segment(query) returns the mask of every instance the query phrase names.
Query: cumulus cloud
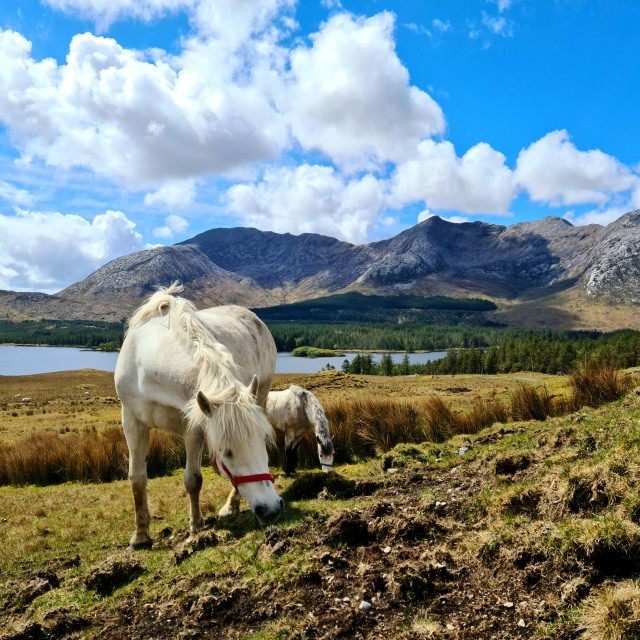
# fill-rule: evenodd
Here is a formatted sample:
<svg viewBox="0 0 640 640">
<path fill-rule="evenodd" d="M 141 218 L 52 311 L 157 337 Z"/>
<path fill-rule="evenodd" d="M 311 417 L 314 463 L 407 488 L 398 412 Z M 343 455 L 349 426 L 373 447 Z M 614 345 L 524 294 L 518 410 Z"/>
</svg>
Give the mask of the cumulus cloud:
<svg viewBox="0 0 640 640">
<path fill-rule="evenodd" d="M 169 239 L 173 238 L 175 234 L 183 233 L 187 229 L 189 225 L 188 221 L 181 217 L 174 215 L 170 215 L 165 220 L 165 226 L 153 229 L 153 235 L 158 238 L 165 239 Z"/>
<path fill-rule="evenodd" d="M 458 157 L 452 144 L 448 141 L 440 142 L 425 140 L 419 144 L 417 156 L 409 161 L 399 164 L 392 178 L 392 193 L 398 207 L 408 203 L 424 201 L 427 207 L 438 210 L 454 210 L 464 213 L 482 213 L 506 215 L 517 190 L 512 172 L 505 164 L 505 156 L 485 143 L 479 143 L 467 151 L 462 158 Z"/>
<path fill-rule="evenodd" d="M 146 194 L 144 200 L 144 204 L 151 207 L 162 207 L 172 209 L 178 208 L 183 209 L 190 205 L 193 201 L 196 194 L 195 183 L 191 180 L 185 180 L 183 181 L 172 181 L 165 184 L 156 192 Z"/>
<path fill-rule="evenodd" d="M 33 205 L 36 199 L 27 190 L 21 189 L 10 183 L 0 180 L 0 198 L 6 200 L 12 204 L 24 207 L 29 207 Z"/>
<path fill-rule="evenodd" d="M 396 55 L 393 35 L 394 19 L 392 14 L 385 12 L 366 19 L 343 13 L 333 16 L 312 39 L 312 47 L 298 47 L 291 55 L 291 72 L 294 80 L 286 92 L 286 108 L 294 134 L 305 149 L 319 149 L 337 163 L 354 162 L 363 166 L 372 161 L 397 161 L 412 153 L 420 139 L 444 132 L 445 122 L 441 108 L 427 93 L 409 84 L 409 73 Z"/>
<path fill-rule="evenodd" d="M 625 191 L 637 184 L 639 179 L 628 168 L 613 157 L 598 150 L 580 151 L 570 140 L 566 129 L 551 132 L 521 151 L 518 157 L 515 175 L 519 184 L 527 190 L 532 200 L 549 203 L 553 206 L 585 204 L 589 203 L 604 204 L 616 193 Z"/>
<path fill-rule="evenodd" d="M 54 212 L 46 213 L 19 210 L 16 216 L 0 216 L 0 288 L 15 290 L 36 290 L 54 292 L 82 279 L 107 262 L 121 256 L 144 248 L 141 235 L 134 230 L 135 225 L 120 211 L 108 211 L 104 214 L 98 215 L 90 222 L 79 216 Z"/>
<path fill-rule="evenodd" d="M 57 167 L 82 166 L 136 188 L 169 179 L 181 179 L 209 173 L 223 174 L 276 156 L 288 140 L 286 122 L 274 107 L 267 88 L 235 78 L 245 62 L 215 39 L 205 41 L 195 38 L 185 42 L 180 60 L 166 56 L 149 63 L 139 52 L 123 48 L 115 40 L 86 33 L 72 38 L 66 64 L 58 66 L 52 58 L 38 62 L 31 57 L 31 44 L 19 33 L 0 30 L 0 119 L 8 126 L 21 148 L 25 159 L 37 157 Z M 264 45 L 264 55 L 257 64 L 268 69 L 272 61 L 269 52 L 274 50 L 268 38 L 256 41 L 255 46 Z"/>
<path fill-rule="evenodd" d="M 246 224 L 273 231 L 298 233 L 311 232 L 332 236 L 356 243 L 365 241 L 369 230 L 373 227 L 378 213 L 385 205 L 384 183 L 369 175 L 346 182 L 332 167 L 316 165 L 303 165 L 294 169 L 288 168 L 267 169 L 261 182 L 232 186 L 227 193 L 229 211 L 242 215 Z"/>
</svg>

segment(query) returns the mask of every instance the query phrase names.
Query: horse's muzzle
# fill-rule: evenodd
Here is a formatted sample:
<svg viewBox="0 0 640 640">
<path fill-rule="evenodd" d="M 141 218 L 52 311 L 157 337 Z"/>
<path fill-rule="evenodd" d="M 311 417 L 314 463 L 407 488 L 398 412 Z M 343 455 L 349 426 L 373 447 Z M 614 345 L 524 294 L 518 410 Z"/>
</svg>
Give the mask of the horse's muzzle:
<svg viewBox="0 0 640 640">
<path fill-rule="evenodd" d="M 259 504 L 252 508 L 252 512 L 256 522 L 260 525 L 267 525 L 276 522 L 284 508 L 284 502 L 282 498 L 279 499 L 275 506 Z"/>
</svg>

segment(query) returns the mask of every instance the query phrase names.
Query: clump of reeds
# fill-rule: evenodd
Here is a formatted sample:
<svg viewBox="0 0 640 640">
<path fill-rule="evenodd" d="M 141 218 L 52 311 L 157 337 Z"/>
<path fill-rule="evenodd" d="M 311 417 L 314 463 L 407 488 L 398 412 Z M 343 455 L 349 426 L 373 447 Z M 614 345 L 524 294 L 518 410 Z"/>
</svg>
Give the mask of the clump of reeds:
<svg viewBox="0 0 640 640">
<path fill-rule="evenodd" d="M 122 430 L 113 426 L 100 433 L 69 434 L 45 433 L 32 434 L 17 441 L 0 444 L 0 485 L 24 485 L 28 484 L 43 485 L 55 484 L 69 481 L 90 482 L 107 482 L 128 477 L 128 450 Z M 181 440 L 153 429 L 148 460 L 149 477 L 164 474 L 185 464 L 184 446 Z"/>
<path fill-rule="evenodd" d="M 584 604 L 581 629 L 585 640 L 640 640 L 640 586 L 634 580 L 628 580 L 606 587 L 596 594 L 589 597 Z"/>
<path fill-rule="evenodd" d="M 538 389 L 530 385 L 521 384 L 516 389 L 512 391 L 510 396 L 511 412 L 512 420 L 521 421 L 536 420 L 543 421 L 548 417 L 556 415 L 554 403 L 546 388 Z"/>
<path fill-rule="evenodd" d="M 597 407 L 607 402 L 611 402 L 622 397 L 634 386 L 634 380 L 632 376 L 621 376 L 612 364 L 600 361 L 589 360 L 584 368 L 572 371 L 569 377 L 572 393 L 571 402 L 573 411 L 585 406 Z"/>
<path fill-rule="evenodd" d="M 508 421 L 509 417 L 509 413 L 506 407 L 502 402 L 496 401 L 488 401 L 484 399 L 476 398 L 469 410 L 460 414 L 457 419 L 458 425 L 457 434 L 473 434 L 496 423 L 504 423 Z"/>
</svg>

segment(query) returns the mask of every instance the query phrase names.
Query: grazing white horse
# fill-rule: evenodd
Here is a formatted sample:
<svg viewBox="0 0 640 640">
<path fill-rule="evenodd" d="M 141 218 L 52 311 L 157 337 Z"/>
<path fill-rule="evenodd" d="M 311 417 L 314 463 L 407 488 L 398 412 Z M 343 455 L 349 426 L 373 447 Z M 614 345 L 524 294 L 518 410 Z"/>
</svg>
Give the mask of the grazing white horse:
<svg viewBox="0 0 640 640">
<path fill-rule="evenodd" d="M 332 469 L 334 454 L 334 447 L 329 433 L 328 422 L 321 404 L 311 392 L 293 384 L 288 389 L 281 391 L 271 391 L 268 395 L 266 410 L 267 417 L 275 429 L 284 433 L 285 439 L 285 460 L 284 469 L 286 476 L 295 472 L 298 445 L 305 434 L 309 431 L 313 431 L 316 435 L 319 460 L 323 471 L 328 472 Z"/>
<path fill-rule="evenodd" d="M 191 302 L 172 295 L 183 290 L 175 283 L 171 287 L 157 291 L 131 318 L 115 371 L 116 390 L 122 404 L 122 422 L 129 450 L 129 476 L 134 496 L 136 530 L 130 542 L 130 548 L 150 547 L 152 543 L 148 530 L 150 518 L 147 500 L 147 474 L 146 465 L 151 427 L 155 427 L 184 437 L 186 450 L 185 487 L 190 497 L 190 526 L 193 533 L 204 526 L 199 499 L 202 484 L 201 461 L 205 435 L 219 470 L 230 478 L 234 487 L 220 515 L 237 514 L 241 496 L 249 501 L 255 518 L 260 524 L 274 521 L 283 510 L 283 501 L 276 493 L 268 466 L 267 443 L 273 438 L 273 431 L 263 412 L 275 368 L 276 350 L 272 336 L 264 324 L 249 310 L 234 306 L 224 306 L 198 311 Z"/>
</svg>

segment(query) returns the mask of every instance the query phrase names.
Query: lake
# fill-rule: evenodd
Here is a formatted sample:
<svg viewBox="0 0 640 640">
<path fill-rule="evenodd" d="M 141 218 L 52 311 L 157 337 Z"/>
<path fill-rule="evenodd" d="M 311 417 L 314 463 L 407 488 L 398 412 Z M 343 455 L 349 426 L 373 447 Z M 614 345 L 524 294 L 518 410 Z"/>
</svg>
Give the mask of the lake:
<svg viewBox="0 0 640 640">
<path fill-rule="evenodd" d="M 107 371 L 114 371 L 118 355 L 118 352 L 100 352 L 83 349 L 67 347 L 16 346 L 0 345 L 0 375 L 24 375 L 90 368 Z M 340 369 L 345 358 L 351 360 L 357 354 L 348 352 L 345 356 L 313 359 L 294 357 L 289 352 L 279 352 L 276 365 L 276 373 L 316 373 L 329 364 L 333 365 L 336 369 Z M 410 364 L 423 364 L 446 356 L 446 352 L 416 353 L 409 354 Z M 394 362 L 401 363 L 404 353 L 391 354 Z M 374 359 L 379 360 L 382 354 L 374 354 Z"/>
</svg>

